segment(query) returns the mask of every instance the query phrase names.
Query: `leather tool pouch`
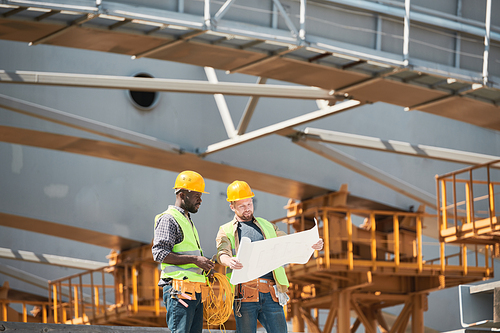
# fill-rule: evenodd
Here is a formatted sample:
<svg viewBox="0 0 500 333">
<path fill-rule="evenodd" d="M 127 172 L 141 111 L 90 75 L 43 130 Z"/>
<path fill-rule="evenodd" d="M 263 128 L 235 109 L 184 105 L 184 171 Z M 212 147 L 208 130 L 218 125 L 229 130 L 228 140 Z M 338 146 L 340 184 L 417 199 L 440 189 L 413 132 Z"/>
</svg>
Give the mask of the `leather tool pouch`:
<svg viewBox="0 0 500 333">
<path fill-rule="evenodd" d="M 181 299 L 196 300 L 196 284 L 183 281 L 184 280 L 173 280 L 172 284 L 172 288 L 178 291 L 177 297 Z M 183 296 L 186 295 L 190 297 Z"/>
<path fill-rule="evenodd" d="M 243 302 L 258 302 L 259 300 L 259 290 L 257 285 L 252 286 L 250 285 L 249 285 L 244 284 L 240 285 L 240 294 L 242 299 L 240 300 Z"/>
<path fill-rule="evenodd" d="M 201 286 L 201 302 L 205 302 L 208 297 L 210 289 L 210 287 L 208 286 Z"/>
</svg>

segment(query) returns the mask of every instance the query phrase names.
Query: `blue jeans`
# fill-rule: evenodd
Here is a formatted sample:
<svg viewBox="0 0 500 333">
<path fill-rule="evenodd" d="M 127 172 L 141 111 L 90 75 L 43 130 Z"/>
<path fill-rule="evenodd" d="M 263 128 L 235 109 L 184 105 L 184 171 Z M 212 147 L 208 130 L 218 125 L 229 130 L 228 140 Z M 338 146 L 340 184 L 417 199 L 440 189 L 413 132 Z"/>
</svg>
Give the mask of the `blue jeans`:
<svg viewBox="0 0 500 333">
<path fill-rule="evenodd" d="M 201 294 L 196 292 L 196 300 L 191 300 L 183 299 L 184 302 L 188 304 L 187 308 L 176 299 L 170 296 L 171 285 L 165 285 L 163 288 L 163 300 L 167 311 L 166 318 L 167 325 L 172 333 L 202 333 L 203 325 L 203 304 L 201 301 Z"/>
<path fill-rule="evenodd" d="M 241 302 L 241 307 L 240 312 L 243 317 L 239 317 L 235 314 L 237 333 L 255 333 L 257 329 L 257 320 L 261 323 L 268 333 L 287 333 L 287 326 L 283 308 L 278 302 L 274 302 L 270 293 L 263 293 L 259 292 L 259 302 Z"/>
</svg>

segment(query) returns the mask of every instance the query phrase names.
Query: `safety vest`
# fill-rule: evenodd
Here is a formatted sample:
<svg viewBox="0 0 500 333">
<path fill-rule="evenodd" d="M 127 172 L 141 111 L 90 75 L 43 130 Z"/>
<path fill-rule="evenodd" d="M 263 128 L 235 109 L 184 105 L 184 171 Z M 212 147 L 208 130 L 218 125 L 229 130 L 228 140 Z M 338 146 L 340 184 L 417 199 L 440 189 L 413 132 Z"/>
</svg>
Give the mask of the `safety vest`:
<svg viewBox="0 0 500 333">
<path fill-rule="evenodd" d="M 199 237 L 195 227 L 183 214 L 173 207 L 169 207 L 166 211 L 160 214 L 155 217 L 155 228 L 161 216 L 165 214 L 169 214 L 173 216 L 181 228 L 184 236 L 183 240 L 179 243 L 174 245 L 172 252 L 182 255 L 194 255 L 199 256 L 203 255 L 202 251 L 199 245 Z M 180 264 L 176 265 L 164 263 L 161 263 L 161 278 L 169 278 L 182 280 L 186 277 L 192 282 L 205 282 L 206 278 L 203 274 L 203 270 L 194 264 Z"/>
<path fill-rule="evenodd" d="M 262 218 L 256 217 L 257 222 L 264 233 L 264 238 L 268 239 L 277 237 L 273 224 Z M 235 255 L 235 236 L 233 232 L 233 222 L 228 222 L 221 227 L 224 231 L 230 241 L 232 250 L 233 258 Z M 289 284 L 284 268 L 281 266 L 273 270 L 273 274 L 275 279 L 278 284 L 282 285 L 289 286 Z M 229 280 L 230 279 L 232 271 L 226 274 Z"/>
</svg>

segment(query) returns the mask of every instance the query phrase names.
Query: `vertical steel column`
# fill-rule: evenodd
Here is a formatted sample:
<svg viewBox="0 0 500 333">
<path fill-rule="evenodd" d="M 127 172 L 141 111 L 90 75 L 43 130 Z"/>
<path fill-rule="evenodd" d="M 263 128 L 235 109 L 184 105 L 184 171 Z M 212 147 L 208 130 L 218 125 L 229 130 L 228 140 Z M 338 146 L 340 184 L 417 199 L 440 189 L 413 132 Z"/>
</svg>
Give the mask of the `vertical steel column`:
<svg viewBox="0 0 500 333">
<path fill-rule="evenodd" d="M 79 304 L 78 287 L 76 286 L 73 287 L 74 299 L 74 309 L 75 319 L 79 317 L 80 317 L 79 308 Z"/>
<path fill-rule="evenodd" d="M 347 244 L 348 269 L 353 271 L 353 241 L 352 232 L 353 234 L 352 227 L 352 222 L 351 211 L 347 212 L 347 226 L 346 224 L 347 229 L 347 233 L 348 237 Z"/>
<path fill-rule="evenodd" d="M 370 213 L 370 218 L 369 216 L 370 221 L 370 225 L 371 231 L 370 229 L 371 237 L 370 245 L 371 255 L 372 267 L 372 271 L 374 271 L 377 269 L 377 265 L 376 261 L 377 259 L 376 238 L 376 228 L 375 215 L 374 213 Z"/>
<path fill-rule="evenodd" d="M 399 231 L 399 220 L 398 215 L 394 215 L 393 218 L 393 224 L 394 244 L 394 256 L 395 272 L 399 272 L 400 258 L 400 252 Z"/>
<path fill-rule="evenodd" d="M 56 284 L 53 284 L 53 289 L 52 293 L 53 297 L 53 312 L 54 323 L 58 324 L 58 301 L 57 296 L 58 298 L 58 293 Z"/>
<path fill-rule="evenodd" d="M 275 3 L 273 1 L 272 10 L 272 15 L 271 26 L 273 29 L 277 29 L 278 25 L 278 9 Z"/>
<path fill-rule="evenodd" d="M 4 302 L 1 303 L 2 309 L 2 321 L 8 321 L 8 319 L 7 304 Z"/>
<path fill-rule="evenodd" d="M 300 23 L 299 38 L 301 41 L 305 41 L 305 29 L 306 9 L 306 4 L 307 0 L 300 0 Z"/>
<path fill-rule="evenodd" d="M 73 324 L 73 318 L 74 316 L 72 312 L 73 311 L 73 307 L 71 306 L 73 302 L 72 288 L 71 277 L 68 282 L 69 301 L 69 305 L 68 309 L 69 311 L 71 324 Z"/>
<path fill-rule="evenodd" d="M 461 67 L 460 66 L 460 60 L 461 40 L 461 35 L 460 33 L 456 33 L 455 53 L 454 66 L 457 68 Z M 462 14 L 462 0 L 457 0 L 457 7 L 456 16 L 461 18 Z"/>
<path fill-rule="evenodd" d="M 337 293 L 338 297 L 338 309 L 337 326 L 338 324 L 337 333 L 350 333 L 350 312 L 351 294 L 351 290 L 344 290 Z"/>
<path fill-rule="evenodd" d="M 154 288 L 154 301 L 155 315 L 158 316 L 159 316 L 160 312 L 160 300 L 159 302 L 160 295 L 159 288 L 160 287 L 156 286 Z M 155 267 L 154 272 L 154 276 L 155 282 L 160 280 L 159 270 Z"/>
<path fill-rule="evenodd" d="M 411 323 L 412 329 L 412 333 L 423 333 L 424 331 L 424 306 L 423 297 L 427 297 L 424 295 L 420 294 L 416 294 L 411 296 L 412 308 L 412 313 L 411 317 L 412 317 Z"/>
<path fill-rule="evenodd" d="M 404 27 L 404 31 L 403 35 L 404 39 L 403 50 L 403 60 L 404 66 L 408 66 L 409 62 L 409 46 L 410 24 L 410 0 L 405 0 L 405 6 Z"/>
<path fill-rule="evenodd" d="M 491 181 L 490 174 L 490 165 L 488 165 L 487 168 L 487 179 L 488 185 L 489 205 L 489 209 L 490 227 L 492 231 L 493 229 L 493 217 L 496 216 L 495 213 L 494 185 Z"/>
<path fill-rule="evenodd" d="M 205 26 L 207 30 L 210 30 L 211 26 L 211 22 L 210 7 L 210 0 L 205 0 L 204 3 L 204 18 Z"/>
<path fill-rule="evenodd" d="M 184 0 L 178 0 L 178 12 L 180 13 L 184 13 Z"/>
<path fill-rule="evenodd" d="M 133 297 L 132 295 L 133 301 L 133 313 L 137 313 L 138 311 L 138 283 L 137 279 L 138 273 L 137 266 L 134 264 L 132 267 L 132 291 Z"/>
<path fill-rule="evenodd" d="M 485 86 L 488 82 L 488 63 L 489 55 L 490 41 L 491 19 L 491 4 L 492 6 L 491 0 L 487 0 L 486 5 L 485 31 L 485 38 L 484 43 L 485 47 L 483 57 L 483 70 L 482 75 L 483 79 L 483 83 Z"/>
<path fill-rule="evenodd" d="M 379 51 L 381 50 L 382 36 L 382 17 L 379 15 L 377 15 L 376 24 L 376 29 L 375 44 L 375 48 L 378 52 Z"/>
<path fill-rule="evenodd" d="M 325 254 L 325 260 L 326 268 L 329 269 L 330 267 L 330 240 L 331 242 L 330 235 L 330 228 L 329 224 L 328 211 L 324 211 L 322 219 L 323 219 L 323 236 L 325 244 L 324 248 Z"/>
<path fill-rule="evenodd" d="M 418 273 L 421 273 L 423 269 L 423 263 L 422 258 L 423 260 L 422 251 L 423 251 L 422 246 L 422 221 L 421 216 L 417 216 L 416 219 L 416 228 L 417 246 L 418 244 L 417 251 L 417 257 Z"/>
</svg>

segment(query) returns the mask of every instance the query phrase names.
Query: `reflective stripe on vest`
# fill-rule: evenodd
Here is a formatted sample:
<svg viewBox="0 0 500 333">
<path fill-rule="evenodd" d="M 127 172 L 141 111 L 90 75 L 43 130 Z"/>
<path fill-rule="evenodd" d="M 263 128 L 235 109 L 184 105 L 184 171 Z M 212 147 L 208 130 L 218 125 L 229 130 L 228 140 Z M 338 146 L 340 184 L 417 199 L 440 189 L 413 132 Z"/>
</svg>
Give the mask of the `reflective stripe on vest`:
<svg viewBox="0 0 500 333">
<path fill-rule="evenodd" d="M 179 225 L 183 233 L 183 240 L 179 243 L 174 245 L 172 252 L 177 254 L 186 255 L 194 255 L 199 256 L 203 255 L 200 247 L 199 246 L 199 238 L 196 228 L 183 214 L 173 207 L 169 207 L 166 211 L 160 214 L 155 217 L 155 228 L 162 215 L 167 214 L 172 215 Z M 190 264 L 174 265 L 165 263 L 161 263 L 161 278 L 169 278 L 182 280 L 187 277 L 192 282 L 205 282 L 206 278 L 203 274 L 203 270 L 194 264 Z"/>
<path fill-rule="evenodd" d="M 255 219 L 261 228 L 264 234 L 264 238 L 268 239 L 277 237 L 273 224 L 262 218 L 256 217 Z M 229 222 L 220 227 L 223 229 L 231 244 L 233 256 L 235 256 L 235 236 L 233 232 L 233 222 Z M 289 284 L 284 268 L 284 267 L 281 266 L 273 270 L 275 281 L 281 285 L 286 285 L 288 288 Z M 226 274 L 230 280 L 232 271 L 227 273 Z"/>
</svg>

